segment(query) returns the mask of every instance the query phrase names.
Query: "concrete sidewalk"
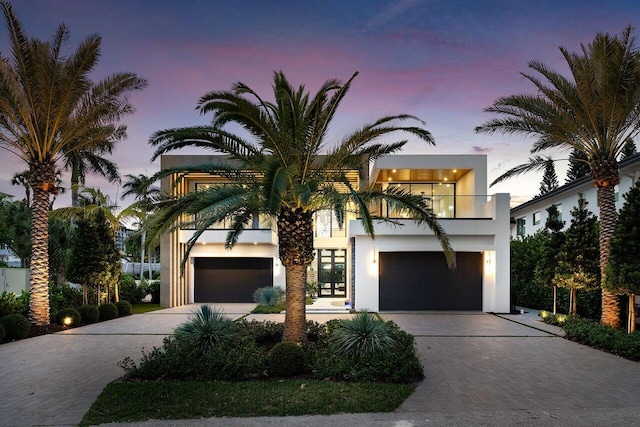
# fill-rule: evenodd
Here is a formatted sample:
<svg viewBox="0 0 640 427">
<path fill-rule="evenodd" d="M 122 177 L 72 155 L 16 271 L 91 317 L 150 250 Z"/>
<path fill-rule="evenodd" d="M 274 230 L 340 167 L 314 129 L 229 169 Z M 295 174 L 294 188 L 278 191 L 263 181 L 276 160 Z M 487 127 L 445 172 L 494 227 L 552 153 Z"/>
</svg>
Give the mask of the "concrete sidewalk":
<svg viewBox="0 0 640 427">
<path fill-rule="evenodd" d="M 383 317 L 395 321 L 405 330 L 415 335 L 426 378 L 396 412 L 383 414 L 351 414 L 324 416 L 250 418 L 217 418 L 193 420 L 155 421 L 130 424 L 142 426 L 295 426 L 299 425 L 328 426 L 354 426 L 527 425 L 640 425 L 640 365 L 566 340 L 558 336 L 561 329 L 543 324 L 534 312 L 518 315 L 494 315 L 482 313 L 425 313 L 382 313 Z M 0 426 L 71 425 L 77 424 L 106 384 L 124 374 L 115 363 L 127 356 L 137 359 L 141 349 L 161 344 L 162 338 L 187 318 L 193 307 L 186 306 L 133 316 L 0 346 Z M 253 306 L 225 306 L 225 312 L 236 318 L 245 315 Z M 280 321 L 282 315 L 251 315 L 250 318 Z M 307 316 L 321 322 L 333 317 L 328 314 Z"/>
</svg>

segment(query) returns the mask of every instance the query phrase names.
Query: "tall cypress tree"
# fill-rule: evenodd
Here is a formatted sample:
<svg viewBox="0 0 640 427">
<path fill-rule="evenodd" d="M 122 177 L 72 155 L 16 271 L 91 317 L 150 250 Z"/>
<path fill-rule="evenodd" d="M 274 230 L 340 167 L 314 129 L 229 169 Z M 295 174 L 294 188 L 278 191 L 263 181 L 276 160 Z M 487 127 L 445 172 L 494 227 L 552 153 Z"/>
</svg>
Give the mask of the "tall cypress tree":
<svg viewBox="0 0 640 427">
<path fill-rule="evenodd" d="M 625 202 L 620 212 L 613 239 L 610 244 L 610 257 L 606 272 L 604 286 L 613 293 L 629 295 L 629 333 L 635 329 L 635 318 L 634 295 L 640 294 L 640 256 L 640 226 L 638 222 L 640 215 L 640 179 L 624 196 Z"/>
<path fill-rule="evenodd" d="M 550 192 L 556 189 L 559 185 L 557 176 L 555 170 L 554 164 L 550 159 L 545 165 L 544 174 L 540 186 L 540 191 L 539 195 L 541 196 Z"/>
<path fill-rule="evenodd" d="M 565 183 L 568 183 L 581 178 L 588 176 L 590 172 L 590 169 L 587 156 L 582 151 L 578 151 L 574 149 L 571 153 L 569 159 L 569 166 Z"/>
<path fill-rule="evenodd" d="M 570 289 L 570 314 L 576 314 L 577 308 L 577 289 L 592 290 L 599 288 L 600 278 L 599 255 L 598 220 L 587 208 L 588 202 L 580 192 L 577 206 L 571 210 L 571 224 L 564 234 L 564 242 L 557 256 L 557 265 L 555 274 L 552 282 L 556 286 Z"/>
<path fill-rule="evenodd" d="M 540 258 L 536 265 L 534 283 L 539 286 L 548 287 L 553 287 L 553 313 L 556 314 L 557 308 L 557 286 L 554 285 L 553 281 L 558 263 L 557 257 L 564 243 L 564 234 L 560 231 L 564 226 L 564 222 L 559 220 L 559 212 L 556 205 L 552 205 L 547 210 L 548 214 L 548 218 L 545 224 L 544 234 L 548 237 L 544 241 Z"/>
</svg>

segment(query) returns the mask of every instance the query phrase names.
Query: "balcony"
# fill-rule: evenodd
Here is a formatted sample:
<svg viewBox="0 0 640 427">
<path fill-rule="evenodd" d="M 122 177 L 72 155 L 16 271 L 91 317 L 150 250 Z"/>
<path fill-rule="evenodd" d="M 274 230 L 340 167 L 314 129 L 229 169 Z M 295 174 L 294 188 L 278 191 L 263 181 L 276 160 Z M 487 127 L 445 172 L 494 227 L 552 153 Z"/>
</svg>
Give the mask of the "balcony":
<svg viewBox="0 0 640 427">
<path fill-rule="evenodd" d="M 277 245 L 278 241 L 274 223 L 269 217 L 261 217 L 253 221 L 250 228 L 245 229 L 240 235 L 237 244 L 260 244 Z M 224 244 L 231 227 L 231 221 L 223 221 L 211 227 L 202 234 L 198 239 L 197 243 L 202 244 Z M 179 243 L 186 243 L 194 234 L 196 230 L 190 229 L 181 229 L 178 234 Z"/>
<path fill-rule="evenodd" d="M 424 199 L 427 205 L 432 209 L 439 219 L 490 219 L 495 217 L 495 195 L 436 195 L 431 197 L 425 197 Z M 371 214 L 391 219 L 406 219 L 410 218 L 409 212 L 391 208 L 386 203 L 382 203 L 375 209 L 371 209 Z"/>
<path fill-rule="evenodd" d="M 487 242 L 493 239 L 489 237 L 500 233 L 509 228 L 509 194 L 498 194 L 497 195 L 449 196 L 447 200 L 439 200 L 438 210 L 434 210 L 445 232 L 451 236 L 456 235 L 477 236 L 487 236 Z M 378 220 L 374 226 L 376 236 L 406 236 L 432 234 L 426 225 L 419 226 L 408 214 L 385 209 L 382 205 L 382 212 L 389 215 L 382 216 L 395 222 L 391 223 Z M 349 236 L 366 235 L 360 220 L 349 222 Z M 375 214 L 380 216 L 379 211 Z"/>
</svg>

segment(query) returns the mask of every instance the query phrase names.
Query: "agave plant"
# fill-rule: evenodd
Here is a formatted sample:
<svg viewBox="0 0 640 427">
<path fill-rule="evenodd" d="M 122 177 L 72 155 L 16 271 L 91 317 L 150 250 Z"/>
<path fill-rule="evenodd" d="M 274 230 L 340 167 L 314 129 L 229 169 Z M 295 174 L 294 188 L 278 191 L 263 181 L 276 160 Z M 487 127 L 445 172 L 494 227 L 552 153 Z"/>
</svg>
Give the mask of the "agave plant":
<svg viewBox="0 0 640 427">
<path fill-rule="evenodd" d="M 276 286 L 269 286 L 256 289 L 253 295 L 254 302 L 260 305 L 269 306 L 273 306 L 277 305 L 282 302 L 285 295 L 285 291 L 281 288 Z"/>
<path fill-rule="evenodd" d="M 389 324 L 377 318 L 370 313 L 363 311 L 358 313 L 351 319 L 345 320 L 341 320 L 338 327 L 331 333 L 331 342 L 339 353 L 351 357 L 361 357 L 384 351 L 394 346 L 396 343 L 391 334 L 391 328 Z"/>
<path fill-rule="evenodd" d="M 217 346 L 225 346 L 229 341 L 237 333 L 237 326 L 233 320 L 223 314 L 222 310 L 205 305 L 201 305 L 199 310 L 193 311 L 190 320 L 180 325 L 175 329 L 174 333 L 177 338 L 182 340 L 196 352 L 205 353 Z"/>
</svg>

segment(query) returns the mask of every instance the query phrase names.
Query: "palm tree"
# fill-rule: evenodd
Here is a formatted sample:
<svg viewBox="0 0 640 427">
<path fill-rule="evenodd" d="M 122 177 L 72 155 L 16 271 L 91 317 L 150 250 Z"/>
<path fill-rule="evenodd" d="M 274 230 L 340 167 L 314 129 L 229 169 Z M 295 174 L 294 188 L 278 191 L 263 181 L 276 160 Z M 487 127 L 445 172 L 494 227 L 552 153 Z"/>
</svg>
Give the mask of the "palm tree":
<svg viewBox="0 0 640 427">
<path fill-rule="evenodd" d="M 98 35 L 88 36 L 72 54 L 63 54 L 63 47 L 69 36 L 68 28 L 61 24 L 50 42 L 28 38 L 8 1 L 1 1 L 0 6 L 6 19 L 13 58 L 0 58 L 0 147 L 16 155 L 29 166 L 29 184 L 32 190 L 32 251 L 30 285 L 30 321 L 36 325 L 47 325 L 49 321 L 48 287 L 49 283 L 48 252 L 48 222 L 51 192 L 55 192 L 55 173 L 60 159 L 77 150 L 91 150 L 93 146 L 109 139 L 119 129 L 115 124 L 125 115 L 134 112 L 128 98 L 128 93 L 140 90 L 146 86 L 146 81 L 131 73 L 116 73 L 96 83 L 89 79 L 99 59 L 101 39 Z"/>
<path fill-rule="evenodd" d="M 183 266 L 191 249 L 200 235 L 211 225 L 226 219 L 232 221 L 225 246 L 230 249 L 237 243 L 240 233 L 252 224 L 252 218 L 259 214 L 275 218 L 279 243 L 279 257 L 285 269 L 286 307 L 284 341 L 306 342 L 305 289 L 307 268 L 314 258 L 313 227 L 313 213 L 322 210 L 333 210 L 342 221 L 347 211 L 357 209 L 367 232 L 373 236 L 373 219 L 368 207 L 369 202 L 385 200 L 393 207 L 407 209 L 419 223 L 425 223 L 440 240 L 450 265 L 455 266 L 455 258 L 448 239 L 434 214 L 421 197 L 396 190 L 383 191 L 372 188 L 354 188 L 347 177 L 347 173 L 364 166 L 369 161 L 399 150 L 407 142 L 377 142 L 380 137 L 399 131 L 408 133 L 430 144 L 434 144 L 431 134 L 421 127 L 393 125 L 396 121 L 418 120 L 410 115 L 387 116 L 352 132 L 334 146 L 329 146 L 326 134 L 340 103 L 349 90 L 356 73 L 344 84 L 336 80 L 327 80 L 315 95 L 305 92 L 304 85 L 295 90 L 282 72 L 274 72 L 273 87 L 275 102 L 266 101 L 244 83 L 236 82 L 231 91 L 208 92 L 199 101 L 198 109 L 202 114 L 213 113 L 212 125 L 159 131 L 151 137 L 150 143 L 157 147 L 153 159 L 167 152 L 189 146 L 206 148 L 228 156 L 229 161 L 190 167 L 162 170 L 155 178 L 194 172 L 215 174 L 225 178 L 231 183 L 175 197 L 161 198 L 158 204 L 159 211 L 147 221 L 147 228 L 164 231 L 186 226 L 197 229 L 187 245 Z M 251 134 L 251 140 L 225 130 L 228 123 L 239 125 Z M 177 221 L 185 215 L 193 215 L 191 222 Z"/>
<path fill-rule="evenodd" d="M 600 220 L 599 244 L 600 248 L 600 267 L 603 279 L 609 256 L 609 246 L 616 224 L 616 215 L 614 187 L 621 181 L 617 160 L 625 145 L 628 138 L 633 138 L 640 130 L 640 53 L 633 37 L 631 27 L 627 27 L 620 36 L 598 33 L 591 44 L 581 46 L 581 52 L 573 53 L 560 46 L 560 50 L 571 71 L 572 79 L 567 78 L 538 61 L 530 61 L 528 66 L 543 77 L 523 73 L 524 77 L 534 84 L 537 90 L 536 95 L 516 95 L 499 98 L 485 111 L 502 115 L 476 128 L 477 132 L 518 134 L 531 135 L 537 137 L 531 150 L 532 154 L 552 149 L 576 150 L 585 155 L 590 168 L 590 177 L 597 191 Z M 602 288 L 602 312 L 601 323 L 619 327 L 619 303 L 616 295 Z M 513 168 L 494 181 L 492 185 L 503 180 L 528 171 L 543 169 L 548 159 L 535 155 L 525 164 Z"/>
<path fill-rule="evenodd" d="M 127 180 L 123 185 L 124 192 L 121 198 L 123 199 L 128 196 L 134 196 L 136 201 L 128 208 L 138 212 L 137 216 L 141 230 L 141 270 L 140 277 L 142 280 L 146 243 L 146 231 L 142 226 L 148 217 L 148 213 L 153 207 L 153 198 L 160 195 L 160 189 L 149 185 L 151 179 L 142 173 L 136 176 L 129 174 L 126 175 Z M 152 278 L 151 259 L 149 259 L 149 280 L 153 279 Z M 150 248 L 150 253 L 149 258 L 151 258 L 151 252 L 154 248 Z"/>
<path fill-rule="evenodd" d="M 64 168 L 71 171 L 71 196 L 72 206 L 78 206 L 78 201 L 80 186 L 86 184 L 86 176 L 89 171 L 104 176 L 110 182 L 120 182 L 120 177 L 117 165 L 111 161 L 103 157 L 106 154 L 111 154 L 116 138 L 98 142 L 95 146 L 71 151 L 64 158 Z M 127 136 L 120 126 L 119 130 L 115 136 L 119 139 Z"/>
</svg>

